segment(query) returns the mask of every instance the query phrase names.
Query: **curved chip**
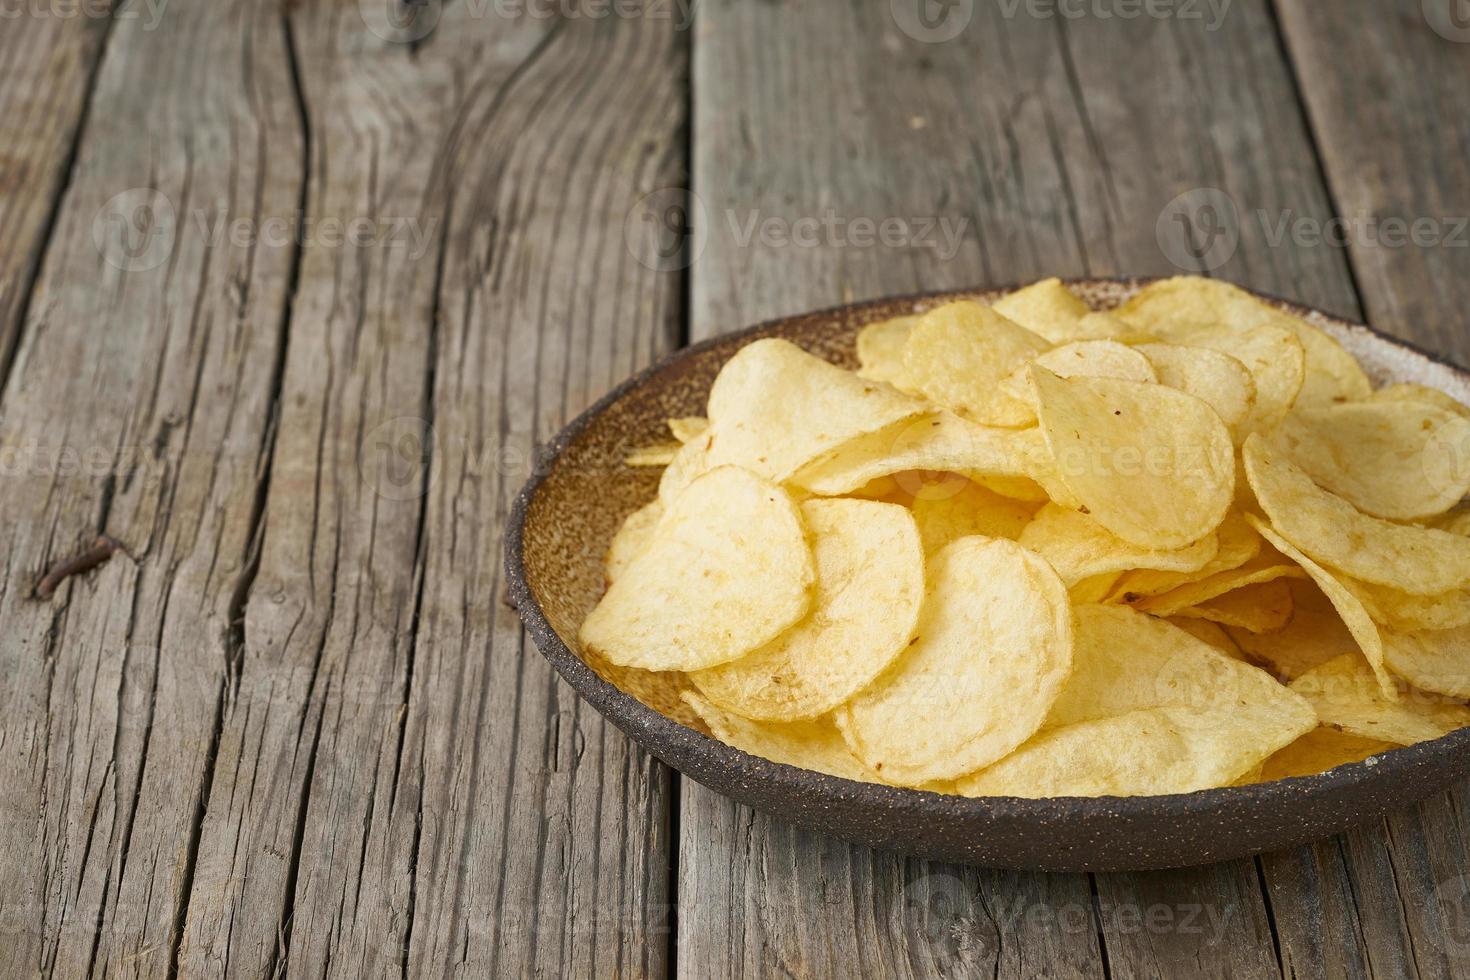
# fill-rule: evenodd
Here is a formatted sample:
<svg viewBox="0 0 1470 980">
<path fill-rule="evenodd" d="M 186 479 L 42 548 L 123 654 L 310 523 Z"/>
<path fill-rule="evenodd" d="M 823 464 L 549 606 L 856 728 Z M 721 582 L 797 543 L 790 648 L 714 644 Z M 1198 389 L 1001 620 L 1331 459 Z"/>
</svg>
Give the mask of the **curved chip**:
<svg viewBox="0 0 1470 980">
<path fill-rule="evenodd" d="M 815 499 L 801 505 L 802 516 L 812 537 L 818 584 L 812 610 L 805 619 L 761 649 L 732 662 L 693 672 L 691 678 L 704 696 L 722 708 L 755 720 L 788 721 L 825 715 L 871 683 L 906 648 L 914 634 L 925 589 L 924 555 L 913 517 L 900 505 L 849 499 Z"/>
<path fill-rule="evenodd" d="M 630 563 L 647 548 L 654 530 L 664 513 L 664 504 L 659 500 L 655 499 L 627 516 L 610 543 L 604 564 L 606 581 L 610 583 L 618 578 Z"/>
<path fill-rule="evenodd" d="M 1112 340 L 1088 340 L 1071 342 L 1043 353 L 1031 362 L 1044 368 L 1063 378 L 1078 377 L 1103 377 L 1157 384 L 1158 378 L 1149 359 L 1135 349 Z M 1002 383 L 1003 389 L 1016 398 L 1033 404 L 1036 396 L 1028 365 L 1022 365 Z"/>
<path fill-rule="evenodd" d="M 923 403 L 885 384 L 868 381 L 810 354 L 788 341 L 769 337 L 744 346 L 723 366 L 712 387 L 708 403 L 707 468 L 736 464 L 775 482 L 782 482 L 813 459 L 853 439 L 930 410 Z"/>
<path fill-rule="evenodd" d="M 675 499 L 656 528 L 646 549 L 618 576 L 580 628 L 581 643 L 615 665 L 655 670 L 692 670 L 738 659 L 772 640 L 807 614 L 815 575 L 812 556 L 798 508 L 784 490 L 737 467 L 719 467 L 696 479 Z"/>
<path fill-rule="evenodd" d="M 1293 598 L 1286 579 L 1278 578 L 1270 581 L 1245 586 L 1181 611 L 1179 617 L 1193 617 L 1258 634 L 1270 633 L 1283 629 L 1293 617 Z"/>
<path fill-rule="evenodd" d="M 943 305 L 923 315 L 910 333 L 904 349 L 903 387 L 942 407 L 980 424 L 1020 428 L 1032 424 L 1035 417 L 1032 407 L 1004 392 L 1000 384 L 1007 376 L 1051 346 L 1044 339 L 979 303 L 963 301 Z"/>
<path fill-rule="evenodd" d="M 1359 652 L 1359 646 L 1336 608 L 1315 582 L 1297 580 L 1287 583 L 1291 592 L 1293 613 L 1283 630 L 1262 634 L 1232 627 L 1229 634 L 1247 655 L 1280 677 L 1290 680 L 1323 663 L 1343 654 Z"/>
<path fill-rule="evenodd" d="M 1470 627 L 1463 626 L 1453 629 L 1398 634 L 1389 632 L 1383 635 L 1385 662 L 1390 670 L 1420 690 L 1446 695 L 1461 700 L 1470 699 Z"/>
<path fill-rule="evenodd" d="M 1056 277 L 1042 280 L 1010 293 L 993 302 L 991 309 L 1055 345 L 1079 339 L 1085 339 L 1083 331 L 1079 330 L 1079 323 L 1090 311 L 1088 305 L 1073 293 Z"/>
<path fill-rule="evenodd" d="M 1278 533 L 1315 560 L 1359 579 L 1419 595 L 1431 595 L 1463 587 L 1470 582 L 1470 538 L 1431 528 L 1400 525 L 1364 514 L 1347 501 L 1319 487 L 1279 449 L 1257 434 L 1247 440 L 1243 452 L 1247 476 L 1258 501 Z"/>
<path fill-rule="evenodd" d="M 1110 600 L 1135 604 L 1145 597 L 1160 596 L 1191 583 L 1203 580 L 1218 574 L 1236 569 L 1255 559 L 1262 552 L 1261 536 L 1238 513 L 1230 513 L 1214 533 L 1219 544 L 1214 558 L 1202 568 L 1194 572 L 1175 572 L 1146 569 L 1140 569 L 1123 575 L 1109 595 Z"/>
<path fill-rule="evenodd" d="M 1113 534 L 1089 516 L 1052 504 L 1042 506 L 1018 539 L 1023 546 L 1039 554 L 1051 564 L 1069 589 L 1088 578 L 1135 569 L 1155 569 L 1188 572 L 1199 570 L 1215 557 L 1218 550 L 1218 538 L 1212 533 L 1182 548 L 1166 550 L 1143 548 L 1130 544 Z"/>
<path fill-rule="evenodd" d="M 1234 447 L 1222 420 L 1203 401 L 1168 387 L 1102 378 L 1063 378 L 1033 366 L 1042 429 L 1062 481 L 1096 521 L 1120 538 L 1138 546 L 1159 549 L 1180 549 L 1208 535 L 1220 525 L 1233 501 L 1235 485 Z"/>
<path fill-rule="evenodd" d="M 1369 515 L 1397 521 L 1417 520 L 1445 513 L 1470 492 L 1470 417 L 1408 400 L 1341 404 L 1300 410 L 1287 419 L 1278 433 L 1279 443 L 1293 462 L 1323 488 L 1339 496 Z"/>
<path fill-rule="evenodd" d="M 1362 655 L 1376 676 L 1382 696 L 1391 700 L 1398 697 L 1398 689 L 1384 663 L 1384 651 L 1382 637 L 1378 627 L 1361 601 L 1336 575 L 1296 548 L 1272 527 L 1253 515 L 1245 516 L 1263 537 L 1283 554 L 1300 565 L 1328 598 L 1357 644 Z"/>
<path fill-rule="evenodd" d="M 787 765 L 857 781 L 881 783 L 881 779 L 853 756 L 829 718 L 781 723 L 753 721 L 724 710 L 692 691 L 685 691 L 682 696 L 688 705 L 703 721 L 718 740 L 749 754 Z"/>
<path fill-rule="evenodd" d="M 1038 729 L 1072 668 L 1072 614 L 1065 589 L 1048 564 L 1011 541 L 974 537 L 958 540 L 934 556 L 916 641 L 880 679 L 837 713 L 837 722 L 854 753 L 889 782 L 912 786 L 963 775 L 1005 756 Z"/>
<path fill-rule="evenodd" d="M 1310 670 L 1291 682 L 1290 688 L 1311 703 L 1321 722 L 1353 735 L 1407 745 L 1437 738 L 1470 724 L 1470 709 L 1438 695 L 1409 690 L 1393 701 L 1384 696 L 1374 675 L 1362 658 L 1356 655 L 1344 655 Z"/>
<path fill-rule="evenodd" d="M 1414 383 L 1399 383 L 1386 386 L 1372 393 L 1369 397 L 1370 401 L 1385 402 L 1413 402 L 1427 404 L 1466 417 L 1470 417 L 1470 408 L 1452 396 L 1438 389 Z"/>
<path fill-rule="evenodd" d="M 686 416 L 666 419 L 666 423 L 675 440 L 682 445 L 706 432 L 708 428 L 708 420 L 702 416 Z"/>
<path fill-rule="evenodd" d="M 1026 458 L 1030 443 L 1039 441 L 1039 435 L 1027 431 L 981 426 L 948 412 L 921 416 L 847 442 L 840 448 L 811 462 L 793 476 L 790 482 L 825 497 L 849 493 L 881 477 L 910 471 L 927 470 L 956 474 L 967 479 L 991 477 L 1027 478 Z M 958 479 L 951 482 L 956 491 L 963 482 Z"/>
<path fill-rule="evenodd" d="M 925 554 L 932 554 L 959 538 L 978 535 L 1016 540 L 1032 519 L 1032 508 L 974 483 L 967 482 L 955 492 L 925 492 L 922 488 L 915 495 L 911 506 L 913 517 L 918 526 Z"/>
<path fill-rule="evenodd" d="M 1258 781 L 1267 782 L 1294 777 L 1313 775 L 1328 771 L 1339 766 L 1357 762 L 1398 747 L 1395 743 L 1352 735 L 1324 726 L 1310 731 L 1266 760 Z"/>
<path fill-rule="evenodd" d="M 1145 343 L 1136 345 L 1134 349 L 1146 356 L 1153 365 L 1160 383 L 1198 397 L 1212 407 L 1239 442 L 1244 433 L 1243 425 L 1250 416 L 1256 400 L 1256 389 L 1253 376 L 1242 361 L 1228 354 L 1205 347 L 1196 347 L 1165 343 Z"/>
<path fill-rule="evenodd" d="M 964 796 L 1011 796 L 1029 798 L 1163 795 L 1188 792 L 1228 785 L 1251 772 L 1269 756 L 1313 726 L 1289 723 L 1273 707 L 1247 704 L 1232 712 L 1196 713 L 1194 709 L 1173 707 L 1144 709 L 1043 732 L 997 764 L 959 780 L 956 788 Z"/>
<path fill-rule="evenodd" d="M 1306 358 L 1300 340 L 1289 331 L 1277 326 L 1261 325 L 1239 330 L 1220 324 L 1193 324 L 1183 323 L 1170 328 L 1164 335 L 1165 339 L 1176 344 L 1208 349 L 1232 356 L 1244 364 L 1251 375 L 1256 396 L 1250 412 L 1237 429 L 1242 433 L 1271 430 L 1285 418 L 1296 404 L 1306 380 Z"/>
<path fill-rule="evenodd" d="M 906 315 L 869 324 L 860 330 L 856 339 L 856 351 L 860 367 L 857 372 L 862 378 L 890 383 L 902 387 L 903 365 L 903 350 L 913 326 L 920 318 L 916 315 Z"/>
<path fill-rule="evenodd" d="M 1303 348 L 1305 369 L 1299 403 L 1308 406 L 1362 399 L 1369 396 L 1372 385 L 1358 362 L 1341 344 L 1315 325 L 1267 303 L 1239 287 L 1224 281 L 1194 276 L 1179 276 L 1149 284 L 1117 311 L 1121 317 L 1168 340 L 1168 325 L 1178 323 L 1220 324 L 1237 333 L 1262 326 L 1290 332 Z"/>
<path fill-rule="evenodd" d="M 1134 608 L 1157 616 L 1166 617 L 1177 615 L 1237 590 L 1286 578 L 1305 578 L 1306 574 L 1297 565 L 1287 562 L 1280 554 L 1273 551 L 1261 554 L 1237 568 L 1223 571 L 1184 585 L 1161 595 L 1144 597 L 1130 603 Z"/>
<path fill-rule="evenodd" d="M 1458 589 L 1431 595 L 1414 595 L 1395 588 L 1344 578 L 1343 583 L 1366 608 L 1374 621 L 1398 632 L 1414 632 L 1424 630 L 1447 630 L 1470 624 L 1470 590 Z"/>
</svg>

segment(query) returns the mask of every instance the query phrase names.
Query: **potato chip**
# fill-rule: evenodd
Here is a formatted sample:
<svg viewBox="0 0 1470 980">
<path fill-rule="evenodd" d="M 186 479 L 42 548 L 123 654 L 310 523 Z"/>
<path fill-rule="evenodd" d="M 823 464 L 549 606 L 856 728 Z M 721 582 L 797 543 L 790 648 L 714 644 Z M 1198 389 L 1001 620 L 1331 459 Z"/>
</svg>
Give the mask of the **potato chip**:
<svg viewBox="0 0 1470 980">
<path fill-rule="evenodd" d="M 1308 475 L 1265 439 L 1255 434 L 1247 440 L 1243 452 L 1247 476 L 1261 506 L 1278 533 L 1315 560 L 1360 579 L 1420 595 L 1441 593 L 1470 584 L 1470 539 L 1435 529 L 1395 524 L 1363 514 L 1347 501 L 1317 486 Z"/>
<path fill-rule="evenodd" d="M 1278 553 L 1264 552 L 1240 567 L 1218 573 L 1183 585 L 1159 596 L 1141 597 L 1129 604 L 1138 610 L 1162 617 L 1173 616 L 1237 590 L 1290 577 L 1304 578 L 1305 574 L 1298 566 L 1287 561 Z"/>
<path fill-rule="evenodd" d="M 1104 573 L 1083 579 L 1068 589 L 1070 599 L 1074 604 L 1103 602 L 1115 586 L 1121 575 L 1120 573 Z"/>
<path fill-rule="evenodd" d="M 1391 384 L 1374 392 L 1368 397 L 1373 402 L 1408 402 L 1421 403 L 1443 409 L 1465 417 L 1470 417 L 1470 408 L 1446 393 L 1437 389 L 1414 383 Z"/>
<path fill-rule="evenodd" d="M 1229 629 L 1229 634 L 1247 655 L 1278 676 L 1290 680 L 1323 663 L 1343 654 L 1359 652 L 1359 646 L 1334 605 L 1315 582 L 1296 580 L 1286 583 L 1291 592 L 1293 610 L 1291 619 L 1282 630 L 1263 635 L 1240 629 Z"/>
<path fill-rule="evenodd" d="M 1306 379 L 1305 355 L 1300 342 L 1291 332 L 1276 326 L 1260 325 L 1239 331 L 1223 324 L 1181 324 L 1171 327 L 1164 339 L 1177 345 L 1208 349 L 1234 357 L 1245 365 L 1252 378 L 1256 396 L 1250 412 L 1236 430 L 1241 434 L 1271 430 L 1285 418 L 1296 403 Z"/>
<path fill-rule="evenodd" d="M 1194 276 L 1180 276 L 1150 284 L 1117 311 L 1123 319 L 1169 338 L 1167 327 L 1175 323 L 1221 324 L 1239 333 L 1261 326 L 1287 330 L 1296 337 L 1304 351 L 1306 371 L 1299 401 L 1305 407 L 1368 398 L 1372 385 L 1359 364 L 1335 339 L 1305 320 L 1274 307 L 1231 283 Z"/>
<path fill-rule="evenodd" d="M 1043 728 L 1062 727 L 1150 708 L 1187 708 L 1202 714 L 1229 714 L 1245 703 L 1271 708 L 1286 721 L 1286 727 L 1310 728 L 1314 721 L 1310 708 L 1263 670 L 1223 654 L 1170 623 L 1122 607 L 1101 605 L 1076 606 L 1073 671 L 1047 716 Z M 1295 732 L 1280 743 L 1285 745 Z"/>
<path fill-rule="evenodd" d="M 696 479 L 674 500 L 655 529 L 647 548 L 625 568 L 581 626 L 581 642 L 614 664 L 651 670 L 692 670 L 736 659 L 767 643 L 800 620 L 809 609 L 815 576 L 812 556 L 798 508 L 785 491 L 738 467 L 719 467 Z"/>
<path fill-rule="evenodd" d="M 1384 663 L 1384 651 L 1381 633 L 1362 603 L 1344 583 L 1331 572 L 1294 547 L 1273 528 L 1251 515 L 1247 515 L 1253 526 L 1275 547 L 1302 567 L 1331 602 L 1358 646 L 1360 651 L 1377 678 L 1381 695 L 1390 700 L 1398 698 L 1398 689 Z"/>
<path fill-rule="evenodd" d="M 911 331 L 904 349 L 903 388 L 979 424 L 1021 428 L 1032 424 L 1036 418 L 1031 406 L 1005 393 L 1000 384 L 1007 376 L 1051 346 L 1042 338 L 979 303 L 964 301 L 943 305 L 925 314 Z"/>
<path fill-rule="evenodd" d="M 1132 348 L 1111 340 L 1074 341 L 1043 353 L 1031 362 L 1045 368 L 1060 377 L 1103 377 L 1156 384 L 1158 378 L 1148 358 Z M 1028 366 L 1024 365 L 1002 382 L 1003 389 L 1016 398 L 1034 404 L 1036 397 Z"/>
<path fill-rule="evenodd" d="M 1398 747 L 1394 743 L 1352 735 L 1324 725 L 1314 729 L 1271 756 L 1263 766 L 1258 781 L 1265 782 L 1294 777 L 1313 775 L 1328 771 L 1339 766 L 1355 763 Z"/>
<path fill-rule="evenodd" d="M 641 447 L 628 451 L 624 457 L 624 465 L 632 468 L 649 467 L 664 467 L 672 463 L 681 446 L 678 442 L 670 442 Z"/>
<path fill-rule="evenodd" d="M 1239 359 L 1216 350 L 1165 343 L 1144 343 L 1133 348 L 1146 356 L 1155 369 L 1159 383 L 1198 397 L 1213 408 L 1238 442 L 1245 434 L 1243 426 L 1250 416 L 1256 400 L 1256 389 L 1252 374 Z"/>
<path fill-rule="evenodd" d="M 1042 430 L 1063 483 L 1097 522 L 1122 539 L 1139 546 L 1164 550 L 1184 547 L 1212 533 L 1224 518 L 1234 497 L 1235 471 L 1233 443 L 1221 419 L 1202 400 L 1161 385 L 1097 378 L 1062 379 L 1042 368 L 1033 367 Z"/>
<path fill-rule="evenodd" d="M 770 337 L 747 344 L 724 365 L 713 385 L 709 399 L 708 468 L 735 464 L 776 482 L 783 482 L 805 464 L 851 440 L 928 411 L 923 403 L 883 384 L 865 380 L 808 353 L 790 342 Z"/>
<path fill-rule="evenodd" d="M 702 694 L 720 707 L 754 720 L 789 721 L 826 714 L 867 686 L 906 648 L 914 634 L 925 589 L 924 553 L 913 517 L 900 505 L 848 499 L 815 499 L 802 504 L 801 512 L 813 541 L 818 586 L 811 611 L 804 620 L 765 646 L 737 660 L 690 674 Z"/>
<path fill-rule="evenodd" d="M 933 557 L 917 639 L 886 673 L 835 715 L 852 752 L 889 782 L 912 786 L 938 779 L 952 779 L 996 761 L 1029 737 L 1041 724 L 1072 668 L 1072 614 L 1066 593 L 1058 577 L 1045 562 L 1009 540 L 970 537 L 952 543 Z"/>
<path fill-rule="evenodd" d="M 707 432 L 692 438 L 681 446 L 661 475 L 658 490 L 658 498 L 668 507 L 690 483 L 709 469 L 708 448 L 710 437 Z"/>
<path fill-rule="evenodd" d="M 1242 650 L 1221 625 L 1204 619 L 1185 617 L 1173 617 L 1164 620 L 1210 646 L 1218 652 L 1237 660 L 1248 660 Z"/>
<path fill-rule="evenodd" d="M 1458 509 L 1432 520 L 1431 525 L 1440 529 L 1465 536 L 1470 536 L 1470 510 Z"/>
<path fill-rule="evenodd" d="M 1089 305 L 1073 294 L 1058 278 L 1053 277 L 1035 283 L 1006 295 L 991 304 L 991 309 L 1053 344 L 1060 344 L 1079 339 L 1086 339 L 1078 328 L 1079 321 L 1090 313 Z"/>
<path fill-rule="evenodd" d="M 1293 599 L 1286 580 L 1278 578 L 1271 581 L 1245 586 L 1181 611 L 1180 617 L 1193 617 L 1259 634 L 1279 631 L 1289 623 L 1293 614 Z"/>
<path fill-rule="evenodd" d="M 902 388 L 903 367 L 904 363 L 903 350 L 912 329 L 919 317 L 910 314 L 869 324 L 858 333 L 856 340 L 856 351 L 860 366 L 857 373 L 863 378 L 895 384 Z"/>
<path fill-rule="evenodd" d="M 1189 708 L 1150 708 L 1045 731 L 996 764 L 957 781 L 957 790 L 964 796 L 1012 796 L 1028 798 L 1162 795 L 1187 792 L 1228 785 L 1253 770 L 1275 751 L 1298 737 L 1304 726 L 1290 724 L 1275 708 L 1248 703 L 1231 712 L 1212 712 L 1202 715 Z"/>
<path fill-rule="evenodd" d="M 708 420 L 700 415 L 667 419 L 666 423 L 675 440 L 682 445 L 706 432 L 708 428 Z"/>
<path fill-rule="evenodd" d="M 916 493 L 911 506 L 913 517 L 917 523 L 925 554 L 932 554 L 959 538 L 976 535 L 1016 540 L 1032 518 L 1032 510 L 1027 506 L 974 483 L 967 482 L 955 492 L 925 492 Z"/>
<path fill-rule="evenodd" d="M 1470 699 L 1470 626 L 1462 626 L 1454 629 L 1422 631 L 1402 634 L 1389 632 L 1383 634 L 1385 663 L 1391 671 L 1419 689 L 1463 700 Z"/>
<path fill-rule="evenodd" d="M 608 584 L 620 576 L 629 564 L 648 547 L 654 530 L 664 513 L 664 504 L 656 499 L 627 516 L 612 540 L 605 558 L 605 577 Z"/>
<path fill-rule="evenodd" d="M 1372 516 L 1399 521 L 1417 520 L 1445 513 L 1470 492 L 1470 418 L 1420 403 L 1386 401 L 1340 404 L 1296 411 L 1282 426 L 1276 438 L 1284 451 L 1314 482 Z"/>
<path fill-rule="evenodd" d="M 1051 564 L 1069 589 L 1088 578 L 1142 568 L 1182 571 L 1197 571 L 1213 559 L 1218 549 L 1218 541 L 1213 532 L 1183 548 L 1167 550 L 1141 548 L 1118 538 L 1089 516 L 1049 503 L 1041 508 L 1018 539 L 1023 546 L 1039 554 Z"/>
<path fill-rule="evenodd" d="M 1142 569 L 1124 574 L 1110 594 L 1109 601 L 1120 601 L 1133 604 L 1146 597 L 1163 595 L 1181 587 L 1242 566 L 1256 558 L 1262 551 L 1261 537 L 1239 514 L 1230 513 L 1215 532 L 1218 543 L 1215 557 L 1197 572 L 1176 572 Z"/>
<path fill-rule="evenodd" d="M 763 722 L 750 720 L 724 710 L 692 691 L 685 691 L 683 698 L 705 723 L 718 740 L 749 754 L 787 765 L 857 781 L 881 783 L 881 778 L 853 756 L 829 718 L 789 722 Z"/>
<path fill-rule="evenodd" d="M 1111 312 L 1094 311 L 1084 316 L 1076 323 L 1074 340 L 1113 340 L 1123 343 L 1141 343 L 1156 340 L 1153 336 L 1134 327 Z"/>
<path fill-rule="evenodd" d="M 1374 621 L 1399 632 L 1453 629 L 1470 623 L 1470 591 L 1459 589 L 1432 595 L 1416 595 L 1386 586 L 1372 584 L 1344 577 L 1343 584 L 1364 606 Z"/>
<path fill-rule="evenodd" d="M 879 478 L 909 471 L 939 471 L 967 479 L 991 476 L 1026 478 L 1025 455 L 1028 443 L 1039 442 L 1039 434 L 977 425 L 948 412 L 917 417 L 848 442 L 842 447 L 811 462 L 792 477 L 792 483 L 818 494 L 829 496 L 845 494 Z M 957 489 L 964 481 L 956 478 L 949 483 Z"/>
<path fill-rule="evenodd" d="M 1339 657 L 1304 673 L 1290 683 L 1290 689 L 1310 701 L 1322 724 L 1332 726 L 1349 734 L 1405 745 L 1438 738 L 1470 723 L 1470 709 L 1441 696 L 1405 689 L 1395 701 L 1385 697 L 1373 673 L 1361 657 L 1353 654 Z"/>
</svg>

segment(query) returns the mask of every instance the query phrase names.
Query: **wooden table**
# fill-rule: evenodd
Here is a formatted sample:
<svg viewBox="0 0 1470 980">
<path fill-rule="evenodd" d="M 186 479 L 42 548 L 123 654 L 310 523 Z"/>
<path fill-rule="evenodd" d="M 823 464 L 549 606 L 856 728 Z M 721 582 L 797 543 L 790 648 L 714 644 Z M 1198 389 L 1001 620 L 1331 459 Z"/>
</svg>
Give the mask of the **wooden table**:
<svg viewBox="0 0 1470 980">
<path fill-rule="evenodd" d="M 501 533 L 510 498 L 538 461 L 536 446 L 613 383 L 677 345 L 770 316 L 882 294 L 1060 276 L 1202 270 L 1368 322 L 1453 356 L 1470 360 L 1470 22 L 1462 0 L 1060 0 L 703 0 L 691 15 L 687 0 L 214 0 L 30 2 L 8 7 L 0 40 L 0 465 L 0 530 L 0 976 L 562 976 L 1455 977 L 1470 969 L 1470 832 L 1465 788 L 1317 846 L 1209 867 L 1152 874 L 1035 875 L 953 867 L 846 846 L 728 803 L 642 754 L 556 680 L 502 602 Z M 663 229 L 659 251 L 642 247 L 645 219 Z"/>
</svg>

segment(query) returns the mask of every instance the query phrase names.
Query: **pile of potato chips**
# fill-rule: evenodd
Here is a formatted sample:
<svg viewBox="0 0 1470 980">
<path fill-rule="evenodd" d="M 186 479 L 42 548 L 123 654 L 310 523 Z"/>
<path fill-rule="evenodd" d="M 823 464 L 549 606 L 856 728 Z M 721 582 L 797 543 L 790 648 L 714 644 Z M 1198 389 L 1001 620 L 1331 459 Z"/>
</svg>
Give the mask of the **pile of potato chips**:
<svg viewBox="0 0 1470 980">
<path fill-rule="evenodd" d="M 1470 539 L 1470 410 L 1440 391 L 1407 384 L 1376 390 L 1352 355 L 1320 329 L 1223 282 L 1184 276 L 1151 284 L 1114 311 L 1097 313 L 1053 278 L 986 305 L 966 301 L 867 326 L 856 340 L 861 369 L 850 373 L 777 338 L 749 343 L 722 368 L 709 397 L 707 417 L 669 420 L 674 443 L 633 453 L 629 465 L 664 465 L 657 498 L 627 519 L 607 554 L 608 591 L 580 629 L 584 655 L 608 677 L 654 706 L 756 756 L 847 778 L 959 794 L 1033 797 L 1166 794 L 1315 773 L 1470 725 Z"/>
</svg>

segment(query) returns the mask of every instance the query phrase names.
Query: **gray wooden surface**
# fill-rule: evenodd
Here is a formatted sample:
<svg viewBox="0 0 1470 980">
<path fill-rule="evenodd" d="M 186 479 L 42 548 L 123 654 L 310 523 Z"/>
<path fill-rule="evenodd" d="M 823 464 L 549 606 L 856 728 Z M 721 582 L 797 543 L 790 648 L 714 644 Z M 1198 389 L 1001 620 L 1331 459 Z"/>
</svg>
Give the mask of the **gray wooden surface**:
<svg viewBox="0 0 1470 980">
<path fill-rule="evenodd" d="M 555 680 L 502 602 L 499 545 L 508 502 L 557 428 L 619 379 L 676 345 L 773 315 L 888 293 L 1076 274 L 1210 272 L 1369 322 L 1465 360 L 1470 292 L 1470 20 L 1454 0 L 1037 3 L 984 0 L 618 2 L 157 0 L 18 5 L 0 34 L 0 462 L 0 527 L 8 539 L 0 592 L 0 976 L 738 976 L 1457 977 L 1470 970 L 1470 872 L 1464 788 L 1337 839 L 1253 860 L 1149 875 L 1036 875 L 968 869 L 851 847 L 728 803 L 642 754 Z M 118 545 L 43 599 L 37 580 L 102 537 Z M 651 218 L 665 230 L 657 253 L 635 231 Z"/>
</svg>

